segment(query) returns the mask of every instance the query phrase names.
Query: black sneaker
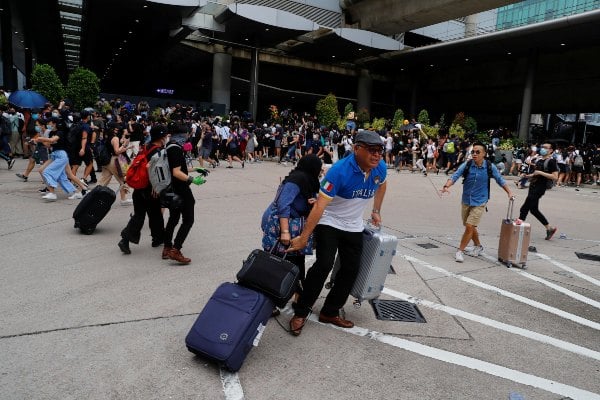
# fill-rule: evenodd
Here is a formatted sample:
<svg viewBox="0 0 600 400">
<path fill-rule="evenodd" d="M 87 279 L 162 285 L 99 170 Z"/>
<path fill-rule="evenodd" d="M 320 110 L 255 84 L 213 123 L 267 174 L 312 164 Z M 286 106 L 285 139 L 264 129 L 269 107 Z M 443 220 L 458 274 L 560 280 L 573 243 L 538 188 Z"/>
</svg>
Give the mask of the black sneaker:
<svg viewBox="0 0 600 400">
<path fill-rule="evenodd" d="M 9 171 L 14 166 L 15 160 L 14 158 L 10 158 L 7 162 L 8 166 Z"/>
<path fill-rule="evenodd" d="M 47 193 L 48 191 L 47 187 L 45 187 L 37 190 L 39 191 L 37 192 L 42 193 Z"/>
<path fill-rule="evenodd" d="M 547 230 L 547 234 L 546 235 L 545 240 L 550 240 L 556 232 L 557 231 L 557 227 L 552 227 L 552 228 Z"/>
<path fill-rule="evenodd" d="M 118 246 L 123 253 L 126 254 L 131 254 L 131 252 L 129 246 L 129 241 L 125 239 L 121 239 L 118 243 Z"/>
<path fill-rule="evenodd" d="M 162 239 L 152 239 L 151 247 L 157 247 L 161 246 L 164 242 Z"/>
<path fill-rule="evenodd" d="M 25 182 L 27 182 L 28 178 L 28 177 L 22 174 L 18 173 L 14 175 L 18 176 L 17 177 L 21 179 Z"/>
</svg>

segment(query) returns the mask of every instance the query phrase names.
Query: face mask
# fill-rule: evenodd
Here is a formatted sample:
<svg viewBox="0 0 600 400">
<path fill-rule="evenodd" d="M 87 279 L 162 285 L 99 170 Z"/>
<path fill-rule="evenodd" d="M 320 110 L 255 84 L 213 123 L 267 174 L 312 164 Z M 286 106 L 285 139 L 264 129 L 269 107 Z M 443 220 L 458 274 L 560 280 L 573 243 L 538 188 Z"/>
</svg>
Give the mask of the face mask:
<svg viewBox="0 0 600 400">
<path fill-rule="evenodd" d="M 54 112 L 53 111 L 52 116 L 58 118 L 59 117 L 59 113 L 58 112 Z"/>
<path fill-rule="evenodd" d="M 47 129 L 52 130 L 53 128 L 54 127 L 50 124 L 47 124 L 46 127 Z"/>
<path fill-rule="evenodd" d="M 546 156 L 548 154 L 548 150 L 545 148 L 541 148 L 540 151 L 540 155 L 542 156 Z"/>
<path fill-rule="evenodd" d="M 35 131 L 38 133 L 40 133 L 42 129 L 41 128 L 40 126 L 35 126 Z"/>
<path fill-rule="evenodd" d="M 39 118 L 39 114 L 32 114 L 32 118 L 33 120 L 37 120 Z"/>
<path fill-rule="evenodd" d="M 105 117 L 109 120 L 111 120 L 112 119 L 112 115 L 109 114 Z"/>
</svg>

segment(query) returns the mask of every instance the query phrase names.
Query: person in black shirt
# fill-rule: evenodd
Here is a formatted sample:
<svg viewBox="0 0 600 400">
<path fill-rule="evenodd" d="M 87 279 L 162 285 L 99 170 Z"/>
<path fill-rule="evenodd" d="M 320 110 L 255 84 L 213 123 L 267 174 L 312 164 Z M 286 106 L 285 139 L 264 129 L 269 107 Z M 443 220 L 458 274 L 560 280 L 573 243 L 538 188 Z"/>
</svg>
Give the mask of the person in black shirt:
<svg viewBox="0 0 600 400">
<path fill-rule="evenodd" d="M 546 235 L 545 240 L 550 240 L 557 230 L 556 226 L 552 227 L 544 215 L 539 211 L 539 200 L 544 195 L 547 188 L 552 186 L 548 184 L 558 179 L 558 169 L 557 164 L 552 156 L 554 149 L 554 144 L 546 142 L 541 145 L 540 152 L 541 157 L 535 162 L 535 170 L 531 173 L 525 176 L 530 179 L 530 183 L 527 197 L 524 203 L 520 209 L 520 215 L 516 222 L 518 224 L 525 220 L 530 211 L 544 226 L 546 230 Z"/>
<path fill-rule="evenodd" d="M 138 244 L 140 240 L 141 232 L 144 222 L 146 213 L 148 215 L 149 225 L 152 241 L 152 247 L 157 247 L 164 243 L 164 221 L 161 209 L 161 205 L 159 197 L 153 193 L 151 184 L 148 181 L 148 185 L 144 188 L 134 190 L 132 196 L 134 211 L 127 225 L 121 232 L 121 239 L 117 245 L 124 254 L 131 254 L 129 246 L 130 242 Z M 167 140 L 167 128 L 162 125 L 156 125 L 150 130 L 151 143 L 147 144 L 145 148 L 147 160 L 163 148 Z"/>
<path fill-rule="evenodd" d="M 177 124 L 173 124 L 168 127 L 171 133 L 171 141 L 166 145 L 167 151 L 167 155 L 172 176 L 171 184 L 173 192 L 180 198 L 182 204 L 178 207 L 171 207 L 169 218 L 165 228 L 164 247 L 162 255 L 163 259 L 171 259 L 183 264 L 191 263 L 191 259 L 186 257 L 181 253 L 181 249 L 186 238 L 194 223 L 194 210 L 195 200 L 190 187 L 191 182 L 199 186 L 205 182 L 200 175 L 194 178 L 188 174 L 187 164 L 182 147 L 183 143 L 187 140 L 187 130 Z M 181 224 L 174 240 L 173 239 L 175 228 L 179 222 L 181 217 Z"/>
</svg>

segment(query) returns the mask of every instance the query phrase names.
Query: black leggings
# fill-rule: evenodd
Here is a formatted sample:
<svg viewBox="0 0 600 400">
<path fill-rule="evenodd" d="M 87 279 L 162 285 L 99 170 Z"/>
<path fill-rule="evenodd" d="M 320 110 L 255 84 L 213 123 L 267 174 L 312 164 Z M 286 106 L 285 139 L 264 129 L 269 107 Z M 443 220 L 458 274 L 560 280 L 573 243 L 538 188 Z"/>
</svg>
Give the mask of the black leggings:
<svg viewBox="0 0 600 400">
<path fill-rule="evenodd" d="M 545 194 L 545 188 L 539 188 L 533 184 L 530 184 L 528 195 L 523 205 L 521 206 L 520 211 L 519 219 L 525 220 L 529 212 L 537 218 L 544 226 L 548 225 L 548 222 L 544 215 L 540 212 L 539 207 L 539 201 L 541 197 Z"/>
</svg>

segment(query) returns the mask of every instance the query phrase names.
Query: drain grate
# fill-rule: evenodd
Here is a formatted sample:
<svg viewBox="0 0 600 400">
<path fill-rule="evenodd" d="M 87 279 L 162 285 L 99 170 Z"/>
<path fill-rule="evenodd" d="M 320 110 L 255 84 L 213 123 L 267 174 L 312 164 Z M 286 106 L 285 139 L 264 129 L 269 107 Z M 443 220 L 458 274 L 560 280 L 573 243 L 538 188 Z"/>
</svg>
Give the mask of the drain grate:
<svg viewBox="0 0 600 400">
<path fill-rule="evenodd" d="M 595 261 L 600 261 L 600 255 L 589 254 L 583 253 L 575 252 L 576 256 L 580 259 Z"/>
<path fill-rule="evenodd" d="M 374 310 L 377 319 L 380 320 L 390 321 L 413 322 L 426 323 L 426 320 L 416 305 L 409 302 L 397 300 L 386 300 L 374 299 L 370 302 Z"/>
<path fill-rule="evenodd" d="M 431 243 L 423 243 L 421 244 L 417 243 L 417 245 L 425 249 L 439 248 L 439 247 Z"/>
</svg>

